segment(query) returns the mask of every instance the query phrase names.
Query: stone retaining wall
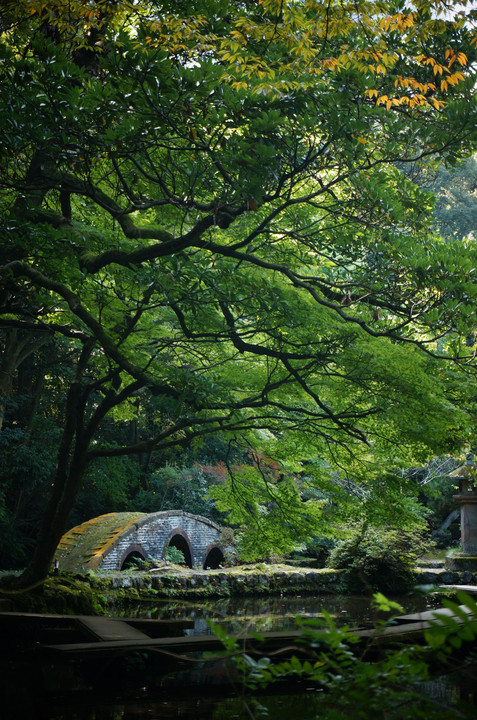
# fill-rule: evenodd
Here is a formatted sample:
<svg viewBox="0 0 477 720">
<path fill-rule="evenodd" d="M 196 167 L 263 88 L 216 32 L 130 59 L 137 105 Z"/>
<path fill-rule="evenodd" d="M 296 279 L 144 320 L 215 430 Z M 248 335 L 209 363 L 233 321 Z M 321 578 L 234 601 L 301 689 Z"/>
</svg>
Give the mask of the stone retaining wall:
<svg viewBox="0 0 477 720">
<path fill-rule="evenodd" d="M 477 572 L 466 570 L 461 572 L 446 570 L 448 569 L 431 568 L 421 569 L 419 568 L 415 570 L 416 580 L 416 584 L 421 585 L 477 585 Z"/>
<path fill-rule="evenodd" d="M 251 571 L 241 571 L 236 568 L 224 571 L 219 570 L 184 573 L 166 567 L 157 572 L 122 572 L 90 573 L 81 576 L 95 589 L 106 594 L 118 592 L 131 599 L 149 601 L 159 598 L 192 598 L 225 597 L 245 595 L 288 594 L 342 594 L 347 592 L 345 571 L 330 569 L 304 570 L 300 568 L 289 570 L 274 570 L 273 566 L 263 571 L 255 568 Z M 477 573 L 465 572 L 452 572 L 442 569 L 416 569 L 415 574 L 416 585 L 457 586 L 477 585 Z"/>
<path fill-rule="evenodd" d="M 240 595 L 302 593 L 325 594 L 340 592 L 340 579 L 342 571 L 328 569 L 291 572 L 280 571 L 227 572 L 215 571 L 184 574 L 165 571 L 160 573 L 124 573 L 90 574 L 82 577 L 88 578 L 92 587 L 104 592 L 122 590 L 129 596 L 145 600 L 152 600 L 159 597 L 225 597 Z"/>
</svg>

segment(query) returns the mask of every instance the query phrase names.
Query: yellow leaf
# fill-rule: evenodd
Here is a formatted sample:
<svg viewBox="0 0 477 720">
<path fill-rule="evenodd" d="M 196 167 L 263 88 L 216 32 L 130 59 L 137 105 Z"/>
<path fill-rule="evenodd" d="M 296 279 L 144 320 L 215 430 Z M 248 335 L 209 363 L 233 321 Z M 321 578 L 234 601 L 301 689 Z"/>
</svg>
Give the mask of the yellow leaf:
<svg viewBox="0 0 477 720">
<path fill-rule="evenodd" d="M 434 106 L 436 110 L 438 110 L 447 103 L 443 102 L 432 97 L 429 100 Z"/>
</svg>

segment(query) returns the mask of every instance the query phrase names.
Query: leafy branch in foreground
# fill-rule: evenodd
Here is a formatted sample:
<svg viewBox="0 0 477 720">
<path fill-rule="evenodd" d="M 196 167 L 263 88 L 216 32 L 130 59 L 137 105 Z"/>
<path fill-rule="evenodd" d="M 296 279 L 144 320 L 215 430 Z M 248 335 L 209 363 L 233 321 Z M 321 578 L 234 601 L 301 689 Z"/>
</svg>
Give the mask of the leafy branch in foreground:
<svg viewBox="0 0 477 720">
<path fill-rule="evenodd" d="M 443 604 L 454 616 L 435 613 L 436 618 L 425 632 L 425 644 L 403 644 L 397 648 L 385 648 L 386 628 L 392 620 L 378 622 L 369 640 L 365 640 L 347 626 L 338 627 L 331 616 L 324 611 L 324 620 L 301 620 L 298 625 L 301 634 L 294 647 L 257 659 L 240 651 L 239 642 L 227 636 L 223 629 L 216 630 L 226 649 L 234 658 L 247 688 L 265 690 L 273 685 L 293 681 L 305 681 L 307 704 L 303 720 L 339 720 L 374 717 L 389 720 L 396 718 L 449 720 L 474 717 L 475 707 L 460 700 L 449 706 L 435 701 L 425 693 L 425 683 L 438 673 L 450 672 L 455 673 L 463 668 L 477 637 L 477 602 L 465 593 L 458 592 L 459 605 L 444 598 Z M 374 596 L 375 610 L 386 612 L 402 612 L 402 607 L 379 593 Z M 260 701 L 248 698 L 247 702 L 260 714 Z M 290 659 L 280 660 L 280 654 L 291 655 Z M 263 637 L 256 634 L 257 647 Z"/>
</svg>

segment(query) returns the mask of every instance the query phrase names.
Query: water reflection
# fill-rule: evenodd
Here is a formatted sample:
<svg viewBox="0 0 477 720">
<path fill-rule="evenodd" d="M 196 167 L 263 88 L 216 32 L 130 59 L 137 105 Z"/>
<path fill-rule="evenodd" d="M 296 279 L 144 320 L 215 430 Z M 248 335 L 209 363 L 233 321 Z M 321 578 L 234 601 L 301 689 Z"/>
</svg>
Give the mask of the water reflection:
<svg viewBox="0 0 477 720">
<path fill-rule="evenodd" d="M 230 632 L 238 632 L 247 628 L 259 631 L 284 630 L 294 628 L 297 617 L 306 618 L 323 618 L 323 611 L 328 612 L 339 626 L 345 624 L 355 627 L 374 624 L 377 616 L 369 597 L 357 596 L 283 596 L 281 597 L 236 597 L 228 599 L 216 599 L 204 602 L 164 601 L 153 604 L 147 603 L 135 603 L 115 608 L 111 613 L 118 616 L 157 619 L 171 621 L 177 626 L 177 635 L 181 634 L 179 620 L 184 623 L 184 633 L 189 634 L 210 634 L 209 621 L 222 625 Z M 403 606 L 405 612 L 418 612 L 440 606 L 439 599 L 431 596 L 408 596 L 393 598 Z"/>
</svg>

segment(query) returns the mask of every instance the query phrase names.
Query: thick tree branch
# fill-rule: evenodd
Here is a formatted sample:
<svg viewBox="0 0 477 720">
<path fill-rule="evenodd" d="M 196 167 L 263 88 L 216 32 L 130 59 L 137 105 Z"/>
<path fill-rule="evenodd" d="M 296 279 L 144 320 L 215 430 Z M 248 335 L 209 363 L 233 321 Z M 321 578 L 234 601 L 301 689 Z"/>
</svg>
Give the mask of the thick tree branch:
<svg viewBox="0 0 477 720">
<path fill-rule="evenodd" d="M 99 342 L 108 356 L 121 368 L 144 385 L 150 387 L 153 393 L 164 394 L 177 398 L 179 393 L 168 385 L 154 383 L 153 379 L 142 370 L 131 362 L 120 352 L 117 344 L 108 334 L 101 323 L 95 319 L 91 313 L 87 311 L 77 295 L 70 290 L 67 286 L 60 282 L 47 277 L 27 264 L 20 261 L 15 261 L 3 267 L 3 271 L 8 274 L 12 274 L 16 277 L 27 276 L 38 286 L 54 292 L 66 301 L 70 309 L 90 330 L 95 339 Z"/>
</svg>

